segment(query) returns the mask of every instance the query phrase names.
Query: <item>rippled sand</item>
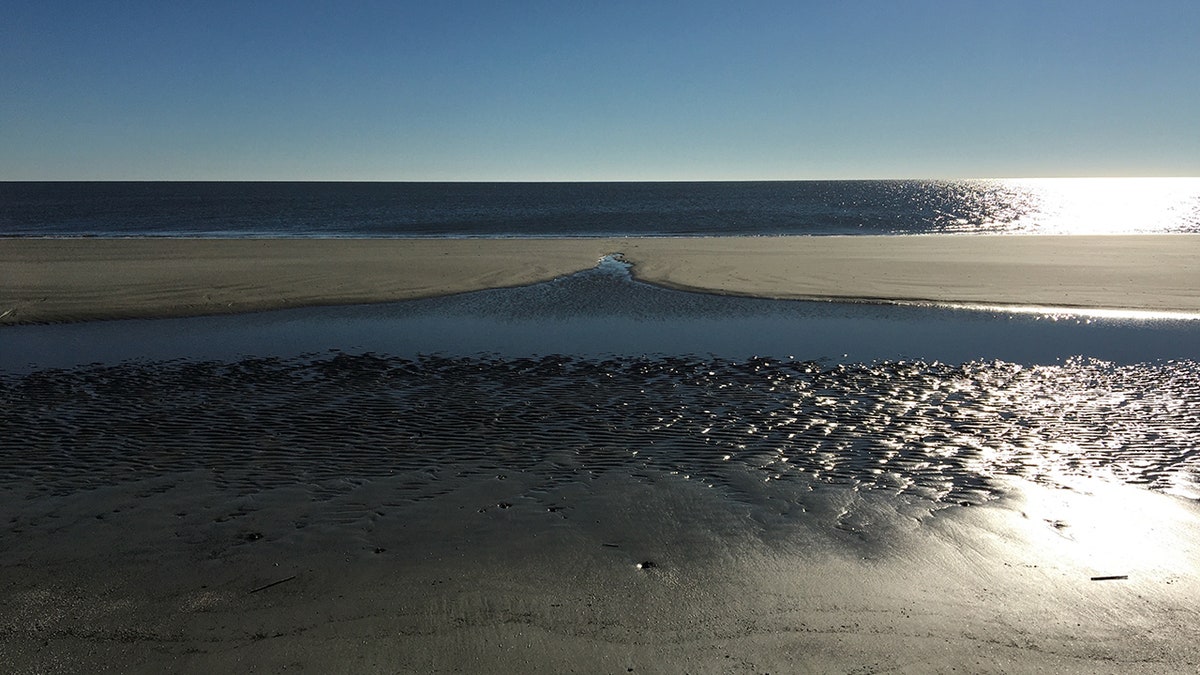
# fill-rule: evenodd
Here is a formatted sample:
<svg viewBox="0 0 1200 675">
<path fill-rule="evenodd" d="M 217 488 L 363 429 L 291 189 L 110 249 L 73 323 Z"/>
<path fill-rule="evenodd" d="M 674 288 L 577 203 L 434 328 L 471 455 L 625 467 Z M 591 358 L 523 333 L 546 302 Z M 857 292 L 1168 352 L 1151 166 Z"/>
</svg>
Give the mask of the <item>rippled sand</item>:
<svg viewBox="0 0 1200 675">
<path fill-rule="evenodd" d="M 841 484 L 857 490 L 880 489 L 922 497 L 935 506 L 982 502 L 998 495 L 994 477 L 1006 475 L 1053 483 L 1069 476 L 1106 476 L 1163 490 L 1185 490 L 1200 469 L 1200 364 L 1189 361 L 1123 366 L 1080 360 L 1056 366 L 1025 367 L 1001 362 L 951 365 L 915 361 L 825 366 L 814 362 L 756 359 L 742 362 L 678 357 L 596 360 L 556 356 L 518 359 L 425 357 L 420 360 L 340 354 L 312 359 L 126 364 L 0 377 L 0 401 L 8 432 L 22 443 L 0 458 L 8 480 L 55 492 L 197 470 L 211 471 L 218 484 L 244 490 L 373 478 L 429 468 L 462 476 L 524 471 L 539 477 L 544 491 L 612 471 L 651 479 L 677 475 L 759 506 L 778 480 L 788 483 L 797 500 L 818 484 Z"/>
<path fill-rule="evenodd" d="M 194 670 L 334 666 L 358 670 L 766 670 L 878 668 L 990 671 L 1037 669 L 1138 672 L 1185 669 L 1200 662 L 1193 640 L 1200 514 L 1195 504 L 1198 363 L 1189 360 L 1120 366 L 1085 360 L 1035 368 L 1000 362 L 839 364 L 662 356 L 637 359 L 428 357 L 331 354 L 299 358 L 126 363 L 0 376 L 2 521 L 5 528 L 2 646 L 15 670 L 72 670 L 96 665 Z"/>
</svg>

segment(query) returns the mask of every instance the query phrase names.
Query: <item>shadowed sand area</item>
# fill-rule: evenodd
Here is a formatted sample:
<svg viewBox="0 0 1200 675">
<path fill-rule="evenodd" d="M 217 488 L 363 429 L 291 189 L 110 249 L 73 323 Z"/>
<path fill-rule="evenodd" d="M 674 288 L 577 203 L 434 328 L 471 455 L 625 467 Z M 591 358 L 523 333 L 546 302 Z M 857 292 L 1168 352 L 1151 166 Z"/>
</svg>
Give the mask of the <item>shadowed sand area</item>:
<svg viewBox="0 0 1200 675">
<path fill-rule="evenodd" d="M 0 324 L 228 313 L 289 307 L 389 301 L 532 283 L 592 267 L 601 256 L 619 251 L 633 264 L 636 278 L 681 289 L 781 298 L 905 301 L 1200 312 L 1200 235 L 1114 236 L 929 236 L 903 237 L 785 237 L 443 240 L 0 239 Z"/>
</svg>

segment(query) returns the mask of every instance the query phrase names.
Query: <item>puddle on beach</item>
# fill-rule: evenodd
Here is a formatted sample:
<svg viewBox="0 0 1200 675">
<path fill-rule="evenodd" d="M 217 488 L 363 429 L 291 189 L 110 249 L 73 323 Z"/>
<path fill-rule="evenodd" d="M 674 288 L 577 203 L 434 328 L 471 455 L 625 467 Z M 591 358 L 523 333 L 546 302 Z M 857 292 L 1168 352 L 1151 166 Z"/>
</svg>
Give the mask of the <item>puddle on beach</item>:
<svg viewBox="0 0 1200 675">
<path fill-rule="evenodd" d="M 0 328 L 0 373 L 134 360 L 235 360 L 247 357 L 292 357 L 331 351 L 405 357 L 421 355 L 519 357 L 565 355 L 578 357 L 707 356 L 732 359 L 763 357 L 834 363 L 863 363 L 885 360 L 917 360 L 959 363 L 976 360 L 998 360 L 1026 364 L 1052 364 L 1077 355 L 1125 364 L 1170 359 L 1200 359 L 1200 321 L 1183 319 L 1126 319 L 909 306 L 771 300 L 675 291 L 633 281 L 625 264 L 610 256 L 592 270 L 529 286 L 394 303 L 297 309 L 237 315 L 153 320 L 130 320 Z"/>
</svg>

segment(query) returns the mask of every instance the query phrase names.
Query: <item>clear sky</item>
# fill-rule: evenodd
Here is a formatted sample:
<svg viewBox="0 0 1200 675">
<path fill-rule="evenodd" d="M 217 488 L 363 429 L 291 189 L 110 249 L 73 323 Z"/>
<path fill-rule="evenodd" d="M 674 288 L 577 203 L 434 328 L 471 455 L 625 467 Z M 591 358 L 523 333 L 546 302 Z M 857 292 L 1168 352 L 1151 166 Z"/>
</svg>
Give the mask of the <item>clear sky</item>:
<svg viewBox="0 0 1200 675">
<path fill-rule="evenodd" d="M 1138 175 L 1200 175 L 1200 1 L 1094 0 L 735 2 L 570 1 L 235 2 L 73 2 L 0 0 L 0 179 L 425 180 L 637 180 Z"/>
</svg>

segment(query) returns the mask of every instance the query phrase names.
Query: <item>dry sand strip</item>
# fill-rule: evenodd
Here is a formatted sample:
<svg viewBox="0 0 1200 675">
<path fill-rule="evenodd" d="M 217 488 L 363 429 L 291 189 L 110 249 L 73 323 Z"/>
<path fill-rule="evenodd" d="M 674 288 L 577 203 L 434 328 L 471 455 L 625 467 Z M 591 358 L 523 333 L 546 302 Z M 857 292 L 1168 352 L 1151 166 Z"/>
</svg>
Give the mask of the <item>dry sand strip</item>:
<svg viewBox="0 0 1200 675">
<path fill-rule="evenodd" d="M 0 239 L 0 324 L 222 314 L 293 307 L 382 302 L 533 283 L 592 267 L 612 246 L 607 242 L 572 240 L 468 240 L 158 239 Z"/>
<path fill-rule="evenodd" d="M 398 239 L 379 240 L 211 239 L 0 239 L 0 324 L 229 313 L 302 306 L 380 302 L 534 283 L 591 267 L 606 253 L 623 252 L 639 279 L 680 289 L 781 298 L 1014 305 L 1200 313 L 1200 235 L 1072 236 L 928 236 L 632 238 L 584 239 Z"/>
<path fill-rule="evenodd" d="M 928 235 L 912 236 L 656 239 L 630 240 L 626 251 L 640 279 L 677 288 L 769 297 L 832 300 L 921 302 L 1104 309 L 1125 309 L 1189 313 L 1200 313 L 1200 235 L 1076 236 L 1017 236 Z"/>
</svg>

